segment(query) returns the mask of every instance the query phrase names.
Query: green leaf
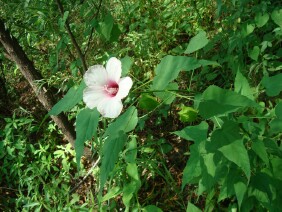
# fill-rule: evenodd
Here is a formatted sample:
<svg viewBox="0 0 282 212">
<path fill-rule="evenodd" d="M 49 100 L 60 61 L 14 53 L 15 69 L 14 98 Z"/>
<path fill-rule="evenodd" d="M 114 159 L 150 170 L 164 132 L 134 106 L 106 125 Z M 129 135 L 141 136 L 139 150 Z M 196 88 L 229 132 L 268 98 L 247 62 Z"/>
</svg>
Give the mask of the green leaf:
<svg viewBox="0 0 282 212">
<path fill-rule="evenodd" d="M 247 151 L 244 145 L 242 140 L 237 140 L 233 142 L 218 149 L 226 158 L 234 163 L 242 169 L 246 175 L 248 180 L 250 179 L 250 163 Z"/>
<path fill-rule="evenodd" d="M 242 31 L 242 36 L 245 37 L 252 33 L 254 31 L 255 27 L 253 24 L 245 24 L 242 26 L 242 30 L 241 33 Z"/>
<path fill-rule="evenodd" d="M 80 166 L 80 160 L 84 150 L 84 145 L 85 141 L 90 140 L 96 132 L 99 120 L 99 115 L 100 115 L 96 108 L 92 110 L 88 108 L 84 109 L 85 110 L 80 111 L 77 117 L 76 122 L 76 138 L 75 145 L 76 159 L 78 167 L 79 170 Z"/>
<path fill-rule="evenodd" d="M 253 150 L 262 160 L 264 162 L 268 165 L 269 165 L 269 160 L 265 145 L 264 144 L 262 141 L 258 140 L 254 142 L 253 141 L 252 148 Z"/>
<path fill-rule="evenodd" d="M 135 191 L 136 191 L 136 183 L 134 182 L 132 182 L 130 183 L 125 186 L 124 185 L 123 191 L 122 200 L 125 206 L 126 206 L 126 210 L 124 211 L 129 211 L 130 206 L 130 202 L 133 196 Z"/>
<path fill-rule="evenodd" d="M 126 163 L 135 163 L 135 162 L 137 155 L 137 143 L 135 135 L 134 137 L 133 135 L 130 141 L 127 145 L 127 147 L 124 154 L 125 155 L 125 159 Z"/>
<path fill-rule="evenodd" d="M 194 144 L 190 146 L 190 156 L 185 168 L 184 167 L 182 182 L 182 187 L 181 185 L 182 191 L 187 183 L 195 183 L 199 181 L 199 179 L 198 179 L 202 173 L 202 168 L 200 163 L 201 157 L 202 159 L 202 154 L 205 154 L 206 152 L 205 146 L 205 142 L 199 142 L 201 143 Z"/>
<path fill-rule="evenodd" d="M 159 104 L 159 103 L 156 98 L 148 94 L 142 94 L 141 98 L 139 100 L 139 106 L 140 108 L 145 110 L 150 111 L 154 110 Z"/>
<path fill-rule="evenodd" d="M 253 46 L 255 47 L 253 49 L 249 51 L 249 57 L 255 61 L 257 61 L 259 56 L 260 50 L 261 49 L 257 46 Z"/>
<path fill-rule="evenodd" d="M 70 110 L 71 109 L 78 103 L 82 100 L 83 95 L 83 91 L 86 86 L 83 80 L 78 87 L 76 86 L 72 86 L 74 87 L 70 88 L 66 95 L 57 103 L 53 106 L 53 108 L 49 111 L 49 115 L 58 115 L 62 112 L 65 112 Z"/>
<path fill-rule="evenodd" d="M 276 9 L 272 12 L 271 16 L 272 20 L 279 26 L 282 28 L 282 9 Z"/>
<path fill-rule="evenodd" d="M 252 100 L 254 100 L 254 93 L 249 84 L 247 78 L 246 78 L 242 75 L 240 71 L 237 71 L 237 72 L 234 84 L 235 90 L 234 88 L 235 92 L 236 92 Z"/>
<path fill-rule="evenodd" d="M 234 184 L 234 187 L 238 203 L 239 207 L 240 209 L 241 207 L 241 205 L 244 198 L 245 194 L 247 190 L 247 186 L 242 182 L 236 182 L 238 183 Z"/>
<path fill-rule="evenodd" d="M 114 168 L 116 162 L 117 162 L 119 154 L 123 148 L 125 143 L 127 139 L 127 135 L 124 132 L 120 131 L 117 135 L 109 136 L 106 140 L 103 146 L 101 163 L 102 163 L 100 171 L 100 192 L 102 192 L 103 188 L 110 173 Z"/>
<path fill-rule="evenodd" d="M 266 89 L 266 94 L 271 97 L 276 96 L 282 91 L 282 73 L 271 77 L 265 76 L 264 76 L 262 80 L 262 84 Z"/>
<path fill-rule="evenodd" d="M 113 187 L 112 189 L 111 187 L 107 194 L 102 197 L 101 202 L 102 202 L 106 201 L 115 197 L 121 193 L 121 189 L 118 187 Z"/>
<path fill-rule="evenodd" d="M 133 106 L 131 106 L 120 116 L 112 123 L 109 126 L 103 136 L 103 138 L 109 136 L 113 137 L 114 135 L 118 135 L 120 131 L 125 132 L 125 133 L 130 131 L 134 129 L 136 127 L 138 120 L 137 113 L 137 109 Z"/>
<path fill-rule="evenodd" d="M 99 24 L 97 28 L 97 32 L 101 35 L 107 40 L 105 41 L 109 41 L 111 37 L 111 33 L 113 28 L 114 22 L 112 15 L 110 13 L 105 16 L 103 21 L 99 23 Z"/>
<path fill-rule="evenodd" d="M 162 210 L 156 206 L 152 205 L 149 205 L 143 208 L 142 209 L 143 212 L 162 212 Z"/>
<path fill-rule="evenodd" d="M 193 53 L 194 52 L 200 49 L 201 49 L 207 45 L 209 41 L 206 36 L 206 32 L 204 31 L 200 31 L 197 35 L 192 38 L 191 39 L 189 43 L 185 52 L 187 54 Z"/>
<path fill-rule="evenodd" d="M 195 206 L 195 205 L 190 202 L 188 202 L 188 206 L 187 207 L 186 212 L 200 212 L 203 210 L 201 210 Z"/>
<path fill-rule="evenodd" d="M 173 92 L 169 91 L 170 90 L 178 90 L 178 84 L 176 83 L 169 83 L 165 89 L 164 88 L 164 92 L 154 92 L 155 96 L 156 96 L 162 100 L 164 104 L 171 104 L 174 100 L 176 96 Z"/>
<path fill-rule="evenodd" d="M 185 123 L 186 122 L 191 122 L 195 121 L 197 117 L 198 111 L 191 107 L 187 107 L 183 105 L 180 112 L 178 112 L 180 119 L 180 121 Z"/>
<path fill-rule="evenodd" d="M 135 182 L 138 183 L 138 187 L 137 185 L 138 189 L 141 185 L 141 182 L 139 178 L 138 169 L 136 163 L 128 163 L 126 167 L 126 171 L 129 176 L 134 179 Z"/>
<path fill-rule="evenodd" d="M 277 117 L 278 118 L 282 120 L 282 102 L 280 102 L 276 105 L 275 110 L 275 114 Z"/>
<path fill-rule="evenodd" d="M 248 98 L 237 93 L 232 91 L 223 89 L 213 85 L 207 88 L 204 92 L 202 96 L 202 100 L 199 105 L 199 113 L 202 117 L 206 119 L 219 115 L 223 115 L 237 111 L 242 108 L 249 107 L 256 107 L 260 106 L 253 101 Z"/>
<path fill-rule="evenodd" d="M 153 83 L 153 87 L 151 87 L 155 90 L 161 90 L 167 87 L 168 84 L 172 81 L 176 79 L 180 71 L 184 70 L 185 71 L 190 71 L 198 68 L 202 66 L 211 65 L 217 65 L 219 64 L 213 61 L 201 60 L 197 60 L 196 58 L 181 56 L 176 56 L 166 55 L 157 66 L 155 70 L 156 75 L 154 78 Z"/>
<path fill-rule="evenodd" d="M 276 118 L 272 120 L 269 124 L 270 128 L 272 133 L 278 133 L 282 132 L 282 119 L 280 119 Z"/>
<path fill-rule="evenodd" d="M 123 77 L 127 75 L 133 63 L 133 59 L 131 57 L 127 56 L 125 56 L 125 57 L 121 59 L 122 67 L 122 75 Z"/>
<path fill-rule="evenodd" d="M 196 142 L 197 143 L 198 143 L 207 139 L 208 128 L 208 124 L 204 121 L 199 124 L 200 125 L 190 126 L 186 127 L 180 131 L 178 131 L 172 132 L 175 134 L 187 140 Z"/>
<path fill-rule="evenodd" d="M 257 26 L 258 28 L 259 26 L 259 28 L 263 26 L 268 22 L 269 18 L 269 17 L 268 13 L 263 14 L 261 13 L 257 13 L 255 17 L 255 22 Z"/>
</svg>

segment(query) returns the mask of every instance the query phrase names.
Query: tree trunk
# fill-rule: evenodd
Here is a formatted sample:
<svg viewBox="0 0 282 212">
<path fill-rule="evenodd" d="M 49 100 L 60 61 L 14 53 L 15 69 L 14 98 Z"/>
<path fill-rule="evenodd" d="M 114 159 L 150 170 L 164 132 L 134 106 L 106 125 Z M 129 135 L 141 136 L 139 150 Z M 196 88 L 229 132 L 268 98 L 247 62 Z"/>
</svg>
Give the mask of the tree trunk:
<svg viewBox="0 0 282 212">
<path fill-rule="evenodd" d="M 29 60 L 27 56 L 17 41 L 13 36 L 10 36 L 10 32 L 5 28 L 4 23 L 0 18 L 0 41 L 5 49 L 8 55 L 8 59 L 9 59 L 16 63 L 26 80 L 27 80 L 37 96 L 39 100 L 47 111 L 50 111 L 56 102 L 52 94 L 49 89 L 45 86 L 39 87 L 35 82 L 42 79 L 40 72 L 34 67 L 33 62 Z M 65 115 L 61 113 L 60 115 L 56 116 L 51 116 L 51 117 L 61 130 L 67 139 L 71 144 L 74 148 L 75 137 L 75 133 L 74 128 L 70 123 Z M 84 148 L 84 155 L 87 159 L 91 159 L 91 152 L 89 148 Z"/>
</svg>

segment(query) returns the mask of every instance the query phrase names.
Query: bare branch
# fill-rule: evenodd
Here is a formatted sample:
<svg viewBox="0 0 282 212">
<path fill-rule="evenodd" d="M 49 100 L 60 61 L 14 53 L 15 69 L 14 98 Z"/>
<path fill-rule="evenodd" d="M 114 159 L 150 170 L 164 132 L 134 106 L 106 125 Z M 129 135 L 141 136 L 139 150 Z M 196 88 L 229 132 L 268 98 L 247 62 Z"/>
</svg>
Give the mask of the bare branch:
<svg viewBox="0 0 282 212">
<path fill-rule="evenodd" d="M 70 36 L 71 41 L 75 48 L 77 52 L 82 63 L 83 69 L 83 73 L 81 73 L 82 75 L 86 72 L 87 68 L 87 66 L 84 55 L 81 50 L 76 40 L 74 35 L 71 30 L 70 27 L 68 19 L 68 17 L 65 22 L 65 27 L 69 36 Z M 60 1 L 61 0 L 56 0 L 58 7 L 60 11 L 62 18 L 64 15 L 64 10 L 63 6 Z"/>
</svg>

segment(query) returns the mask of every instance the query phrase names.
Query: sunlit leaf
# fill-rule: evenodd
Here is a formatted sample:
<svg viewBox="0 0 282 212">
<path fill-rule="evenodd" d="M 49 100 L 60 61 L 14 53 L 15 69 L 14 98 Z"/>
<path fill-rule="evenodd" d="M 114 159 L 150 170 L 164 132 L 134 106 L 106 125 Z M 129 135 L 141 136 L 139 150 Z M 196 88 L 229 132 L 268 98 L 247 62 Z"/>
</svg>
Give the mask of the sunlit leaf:
<svg viewBox="0 0 282 212">
<path fill-rule="evenodd" d="M 195 121 L 197 117 L 198 111 L 191 107 L 182 106 L 181 109 L 182 110 L 178 112 L 180 121 L 185 123 L 186 122 L 191 122 Z"/>
<path fill-rule="evenodd" d="M 104 138 L 110 135 L 111 136 L 118 135 L 120 131 L 125 132 L 125 133 L 130 131 L 134 129 L 136 127 L 138 120 L 137 113 L 137 109 L 133 106 L 131 106 L 120 116 L 112 123 L 109 126 L 106 130 L 103 136 Z"/>
<path fill-rule="evenodd" d="M 157 90 L 161 90 L 165 88 L 169 83 L 177 78 L 180 71 L 190 71 L 198 68 L 202 66 L 211 65 L 217 65 L 219 64 L 213 61 L 202 60 L 198 60 L 195 58 L 183 56 L 176 56 L 166 55 L 157 66 L 155 70 L 156 76 L 154 77 L 153 84 L 153 89 Z"/>
<path fill-rule="evenodd" d="M 240 208 L 246 192 L 247 190 L 247 186 L 242 182 L 236 182 L 238 183 L 234 184 L 234 187 L 236 195 L 238 202 L 239 208 Z"/>
<path fill-rule="evenodd" d="M 75 143 L 76 159 L 78 167 L 79 170 L 80 166 L 80 159 L 83 153 L 84 149 L 84 145 L 85 141 L 90 140 L 91 140 L 93 136 L 96 132 L 99 120 L 99 116 L 100 114 L 97 110 L 96 108 L 92 110 L 88 108 L 84 109 L 85 110 L 80 111 L 78 115 L 77 114 L 76 125 L 76 139 Z"/>
<path fill-rule="evenodd" d="M 187 140 L 193 141 L 198 143 L 207 139 L 208 125 L 207 123 L 203 121 L 198 125 L 192 126 L 188 126 L 183 129 L 180 131 L 176 131 L 173 133 Z"/>
<path fill-rule="evenodd" d="M 206 32 L 202 31 L 200 31 L 197 35 L 192 38 L 191 39 L 185 52 L 187 54 L 193 53 L 194 52 L 198 50 L 203 48 L 204 47 L 208 44 L 209 40 L 207 39 Z"/>
<path fill-rule="evenodd" d="M 282 9 L 276 9 L 272 12 L 271 16 L 272 20 L 279 26 L 282 28 Z"/>
<path fill-rule="evenodd" d="M 187 207 L 186 212 L 200 212 L 203 210 L 201 210 L 193 204 L 190 202 L 188 202 L 188 206 Z"/>
<path fill-rule="evenodd" d="M 255 22 L 257 26 L 257 27 L 261 27 L 265 25 L 268 21 L 269 20 L 269 16 L 268 13 L 263 13 L 265 14 L 259 13 L 257 13 L 255 17 Z"/>
<path fill-rule="evenodd" d="M 106 201 L 115 197 L 121 193 L 121 189 L 118 187 L 113 187 L 112 189 L 111 187 L 107 194 L 103 196 L 101 200 L 102 202 Z"/>
<path fill-rule="evenodd" d="M 65 112 L 70 110 L 77 104 L 82 100 L 83 95 L 83 91 L 86 86 L 83 80 L 78 87 L 76 86 L 72 86 L 74 87 L 70 88 L 66 95 L 57 103 L 54 106 L 49 112 L 49 115 L 57 115 L 61 113 L 61 112 Z"/>
<path fill-rule="evenodd" d="M 234 88 L 235 92 L 236 92 L 252 100 L 254 100 L 254 91 L 252 90 L 246 77 L 244 77 L 240 71 L 237 71 L 237 72 L 234 84 L 235 90 Z"/>
</svg>

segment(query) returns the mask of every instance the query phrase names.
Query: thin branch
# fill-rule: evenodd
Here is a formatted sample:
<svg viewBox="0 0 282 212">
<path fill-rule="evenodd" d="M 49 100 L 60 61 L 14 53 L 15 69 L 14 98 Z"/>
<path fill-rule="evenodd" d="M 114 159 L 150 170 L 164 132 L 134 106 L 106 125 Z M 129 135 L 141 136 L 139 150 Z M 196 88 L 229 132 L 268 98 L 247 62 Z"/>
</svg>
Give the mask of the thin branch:
<svg viewBox="0 0 282 212">
<path fill-rule="evenodd" d="M 68 17 L 65 22 L 65 27 L 69 36 L 70 36 L 71 41 L 75 48 L 77 52 L 82 63 L 83 68 L 83 72 L 82 75 L 86 72 L 87 68 L 87 66 L 84 55 L 83 54 L 74 36 L 74 35 L 71 30 L 70 27 L 68 20 Z M 58 7 L 60 11 L 62 18 L 64 15 L 64 10 L 63 6 L 60 1 L 61 0 L 56 0 Z"/>
<path fill-rule="evenodd" d="M 87 45 L 85 49 L 84 55 L 86 55 L 86 54 L 89 49 L 91 40 L 92 40 L 93 35 L 94 31 L 94 27 L 92 27 L 90 35 L 88 40 Z M 96 14 L 95 15 L 92 19 L 95 17 L 96 19 L 98 15 L 101 7 L 102 3 L 103 0 L 100 0 L 97 10 Z"/>
<path fill-rule="evenodd" d="M 72 193 L 79 188 L 79 187 L 87 178 L 92 172 L 94 169 L 98 164 L 100 160 L 100 156 L 88 172 L 84 177 L 75 187 L 71 189 L 69 193 L 71 194 Z"/>
</svg>

